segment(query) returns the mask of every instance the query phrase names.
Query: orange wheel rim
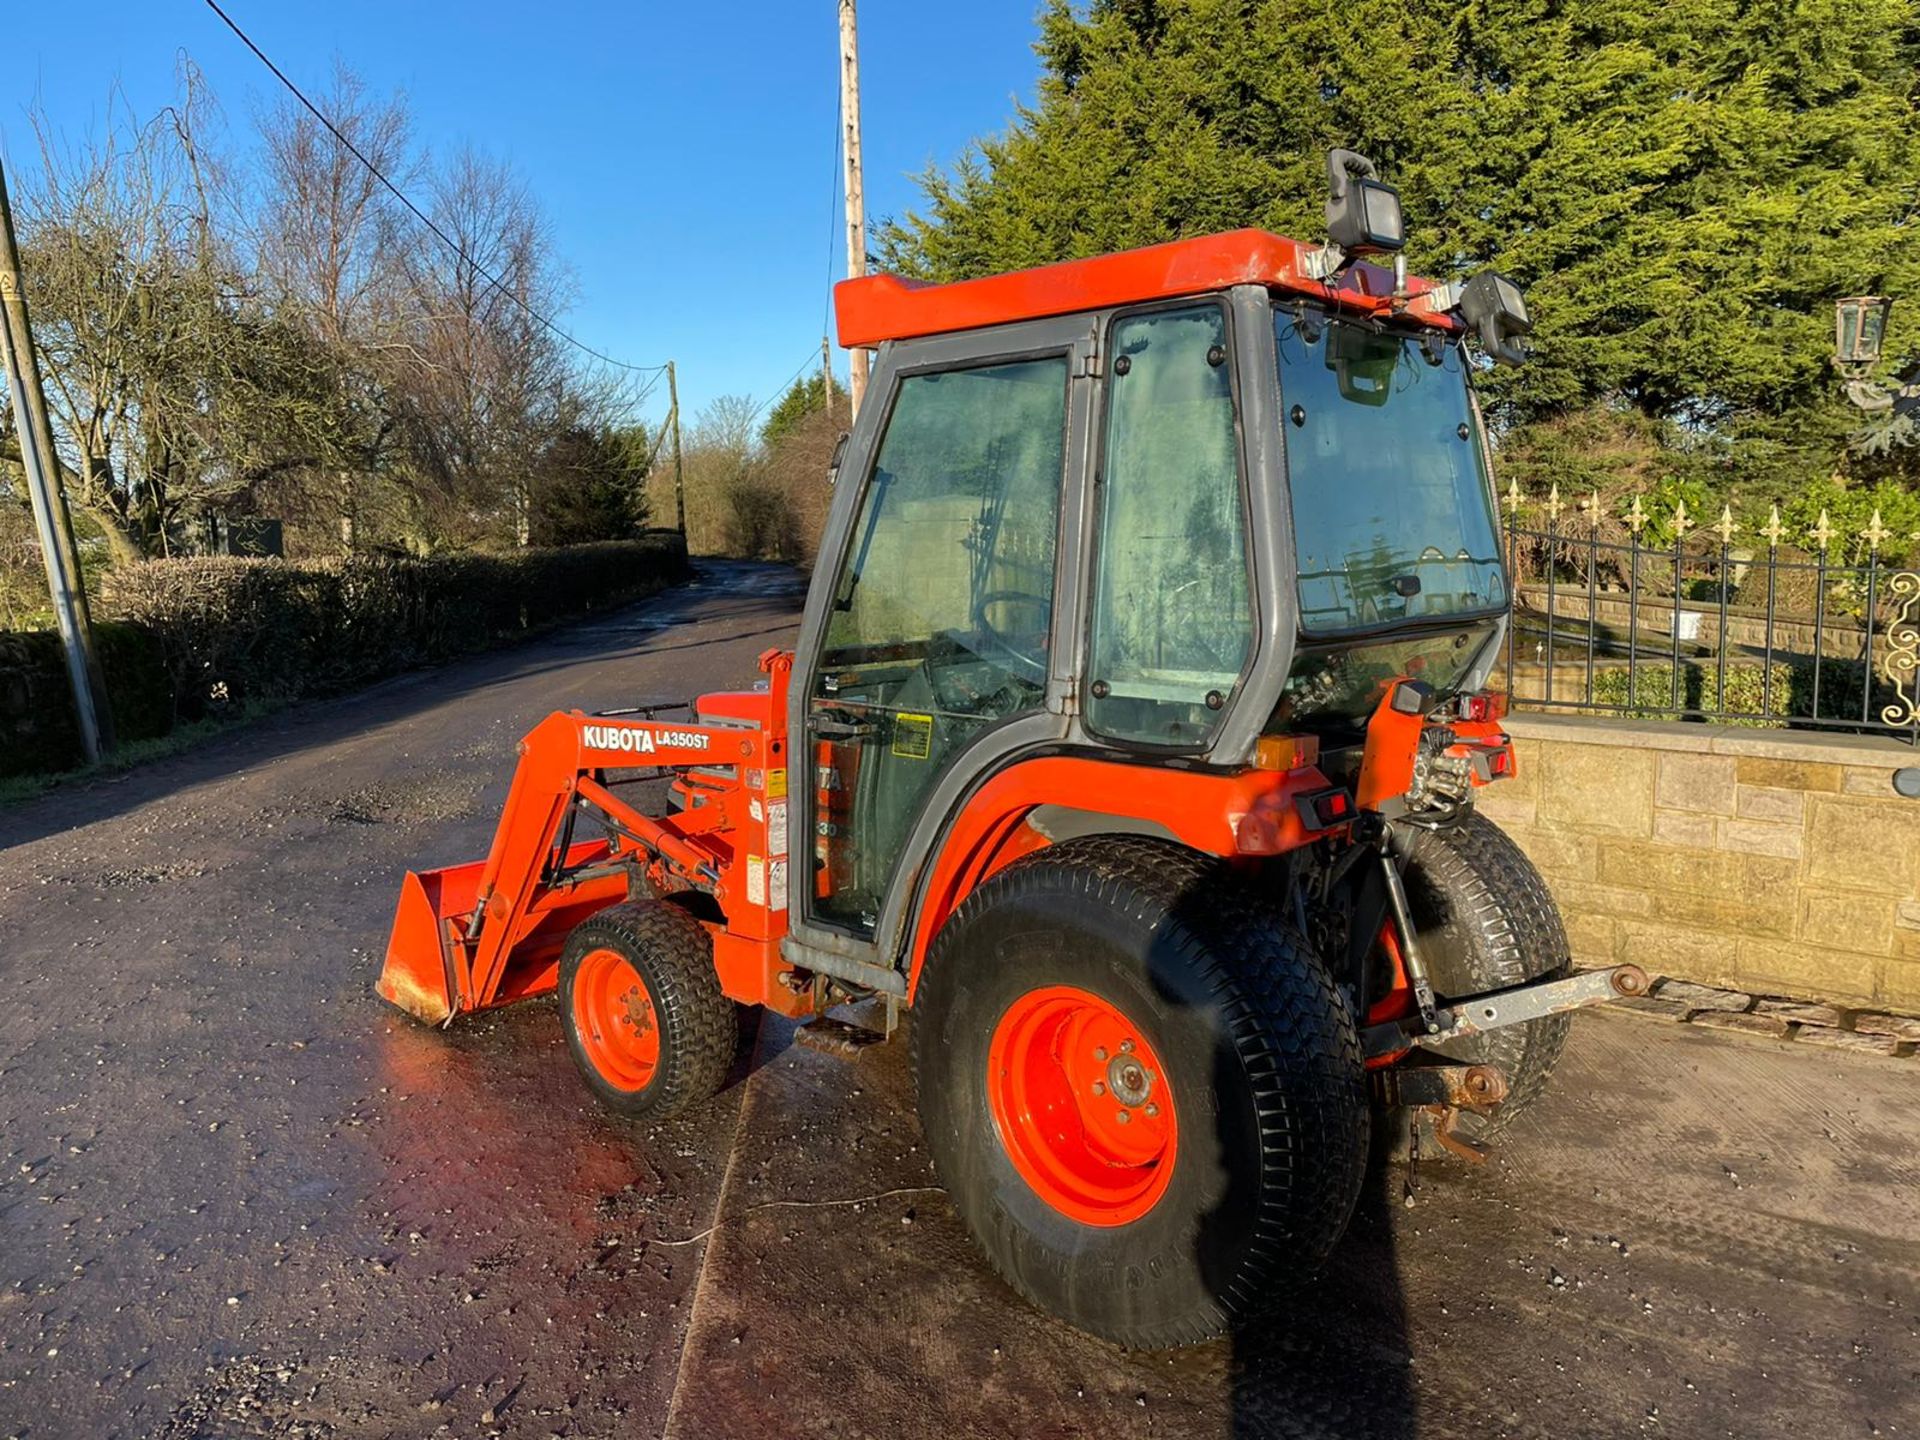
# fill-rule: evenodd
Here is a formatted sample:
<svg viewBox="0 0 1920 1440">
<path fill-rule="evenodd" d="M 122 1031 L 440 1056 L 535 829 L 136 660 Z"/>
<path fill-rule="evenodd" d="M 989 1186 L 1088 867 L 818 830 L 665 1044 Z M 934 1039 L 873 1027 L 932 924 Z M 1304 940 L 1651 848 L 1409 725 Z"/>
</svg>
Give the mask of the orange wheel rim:
<svg viewBox="0 0 1920 1440">
<path fill-rule="evenodd" d="M 647 985 L 626 955 L 609 948 L 599 948 L 583 956 L 575 972 L 572 993 L 574 1027 L 582 1049 L 593 1069 L 609 1084 L 621 1090 L 640 1091 L 650 1082 L 659 1065 L 660 1039 L 657 1013 Z"/>
<path fill-rule="evenodd" d="M 1015 1000 L 998 1022 L 989 1046 L 988 1099 L 1002 1144 L 1020 1177 L 1054 1209 L 1083 1224 L 1121 1226 L 1145 1216 L 1164 1195 L 1173 1175 L 1177 1134 L 1175 1101 L 1163 1063 L 1136 1025 L 1118 1007 L 1086 990 L 1061 986 L 1037 989 Z"/>
</svg>

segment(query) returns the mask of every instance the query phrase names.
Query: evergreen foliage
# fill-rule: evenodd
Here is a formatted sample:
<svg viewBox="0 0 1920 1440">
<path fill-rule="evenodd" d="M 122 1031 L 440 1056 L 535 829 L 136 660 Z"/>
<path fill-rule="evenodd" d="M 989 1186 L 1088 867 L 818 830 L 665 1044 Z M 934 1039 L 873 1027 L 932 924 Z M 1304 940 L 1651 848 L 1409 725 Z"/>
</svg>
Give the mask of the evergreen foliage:
<svg viewBox="0 0 1920 1440">
<path fill-rule="evenodd" d="M 950 170 L 925 173 L 923 209 L 878 227 L 877 248 L 888 267 L 942 281 L 1252 224 L 1316 240 L 1320 236 L 1326 150 L 1345 145 L 1369 154 L 1404 194 L 1412 269 L 1442 280 L 1494 265 L 1523 283 L 1537 321 L 1533 362 L 1486 376 L 1485 390 L 1502 434 L 1568 425 L 1654 439 L 1653 470 L 1682 473 L 1745 507 L 1793 492 L 1845 462 L 1869 474 L 1917 478 L 1913 447 L 1847 459 L 1847 439 L 1859 426 L 1830 369 L 1833 299 L 1858 292 L 1909 297 L 1894 310 L 1890 361 L 1920 345 L 1920 6 L 1913 0 L 1675 0 L 1490 0 L 1335 8 L 1282 0 L 1049 0 L 1040 20 L 1041 93 L 1004 133 L 981 140 Z M 1535 457 L 1554 447 L 1552 428 L 1531 440 Z"/>
</svg>

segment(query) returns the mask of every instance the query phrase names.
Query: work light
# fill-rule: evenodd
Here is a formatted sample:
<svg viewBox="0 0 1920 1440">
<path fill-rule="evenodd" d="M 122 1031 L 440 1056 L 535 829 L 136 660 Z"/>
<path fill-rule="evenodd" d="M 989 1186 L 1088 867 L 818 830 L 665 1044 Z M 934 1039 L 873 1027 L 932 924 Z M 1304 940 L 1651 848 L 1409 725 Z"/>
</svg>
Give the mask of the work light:
<svg viewBox="0 0 1920 1440">
<path fill-rule="evenodd" d="M 1399 192 L 1378 179 L 1373 162 L 1353 150 L 1335 149 L 1328 156 L 1329 197 L 1325 208 L 1330 242 L 1348 255 L 1372 252 L 1395 252 L 1402 249 L 1406 240 Z"/>
<path fill-rule="evenodd" d="M 1478 333 L 1483 348 L 1497 363 L 1523 364 L 1527 352 L 1520 339 L 1534 328 L 1519 286 L 1505 276 L 1490 269 L 1475 275 L 1462 286 L 1453 307 L 1462 319 Z"/>
</svg>

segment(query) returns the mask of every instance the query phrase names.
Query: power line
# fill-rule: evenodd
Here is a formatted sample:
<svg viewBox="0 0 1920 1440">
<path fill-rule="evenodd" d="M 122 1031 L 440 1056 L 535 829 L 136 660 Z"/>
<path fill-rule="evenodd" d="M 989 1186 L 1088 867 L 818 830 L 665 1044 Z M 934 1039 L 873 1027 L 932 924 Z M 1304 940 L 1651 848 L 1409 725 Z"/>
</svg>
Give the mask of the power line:
<svg viewBox="0 0 1920 1440">
<path fill-rule="evenodd" d="M 752 411 L 748 418 L 749 423 L 758 418 L 764 411 L 787 393 L 803 372 L 817 364 L 818 358 L 817 351 L 810 351 L 808 357 L 792 374 Z"/>
<path fill-rule="evenodd" d="M 360 151 L 344 133 L 332 122 L 214 0 L 205 0 L 209 8 L 313 116 L 355 157 L 393 196 L 455 254 L 527 314 L 559 338 L 607 364 L 629 372 L 659 374 L 665 370 L 664 364 L 651 366 L 632 365 L 587 345 L 511 290 L 467 252 Z"/>
</svg>

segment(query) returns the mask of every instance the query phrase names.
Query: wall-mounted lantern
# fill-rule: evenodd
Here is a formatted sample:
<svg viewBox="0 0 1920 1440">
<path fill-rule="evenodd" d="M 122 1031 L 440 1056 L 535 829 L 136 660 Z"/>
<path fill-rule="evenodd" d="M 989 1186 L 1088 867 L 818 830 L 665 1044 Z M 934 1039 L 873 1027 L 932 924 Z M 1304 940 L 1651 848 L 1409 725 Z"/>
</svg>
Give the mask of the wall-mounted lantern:
<svg viewBox="0 0 1920 1440">
<path fill-rule="evenodd" d="M 1835 341 L 1834 362 L 1844 378 L 1847 397 L 1858 408 L 1873 414 L 1897 409 L 1902 415 L 1920 405 L 1920 366 L 1894 387 L 1886 387 L 1868 379 L 1868 372 L 1881 360 L 1892 299 L 1879 296 L 1856 296 L 1835 301 Z"/>
</svg>

